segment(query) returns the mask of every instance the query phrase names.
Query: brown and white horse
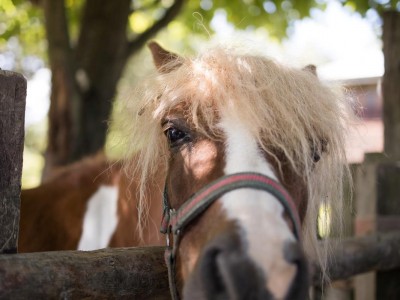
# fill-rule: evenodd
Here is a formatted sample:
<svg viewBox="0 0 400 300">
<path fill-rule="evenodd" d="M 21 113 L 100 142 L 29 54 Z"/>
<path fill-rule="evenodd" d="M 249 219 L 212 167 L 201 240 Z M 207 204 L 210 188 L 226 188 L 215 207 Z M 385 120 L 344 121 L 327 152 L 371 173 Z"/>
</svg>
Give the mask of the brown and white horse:
<svg viewBox="0 0 400 300">
<path fill-rule="evenodd" d="M 162 245 L 165 240 L 159 232 L 159 225 L 162 213 L 160 187 L 150 186 L 147 195 L 152 200 L 149 204 L 149 216 L 152 220 L 152 226 L 146 226 L 139 235 L 137 228 L 139 216 L 137 201 L 135 197 L 131 197 L 131 193 L 138 189 L 137 184 L 123 172 L 121 164 L 109 161 L 102 153 L 62 168 L 44 183 L 35 188 L 22 190 L 21 195 L 21 205 L 20 228 L 18 247 L 18 252 L 30 252 L 64 250 L 93 250 L 108 247 L 120 247 L 150 245 Z"/>
<path fill-rule="evenodd" d="M 311 68 L 299 70 L 280 65 L 264 56 L 221 46 L 211 48 L 195 58 L 184 58 L 166 51 L 156 44 L 149 44 L 158 71 L 135 90 L 124 106 L 123 126 L 129 138 L 127 148 L 134 150 L 127 154 L 127 167 L 123 172 L 118 164 L 110 168 L 94 181 L 96 185 L 118 182 L 119 191 L 102 189 L 107 198 L 130 198 L 130 202 L 118 201 L 120 206 L 102 207 L 97 214 L 103 215 L 103 210 L 121 218 L 111 222 L 114 228 L 99 246 L 122 246 L 156 244 L 162 242 L 155 225 L 162 222 L 162 231 L 167 235 L 168 245 L 166 258 L 169 269 L 171 293 L 174 298 L 197 299 L 306 299 L 308 290 L 307 257 L 318 255 L 323 263 L 323 255 L 315 252 L 317 212 L 321 204 L 328 205 L 333 213 L 341 211 L 342 179 L 348 174 L 344 150 L 344 134 L 351 111 L 345 98 L 320 82 Z M 52 198 L 43 210 L 71 192 L 66 179 L 60 177 L 59 186 L 42 196 Z M 74 246 L 83 245 L 79 238 L 84 218 L 82 214 L 69 225 L 77 228 Z M 80 196 L 76 195 L 60 202 L 58 210 L 68 212 L 67 206 Z M 24 205 L 26 194 L 22 194 L 22 218 L 36 207 Z M 102 198 L 94 189 L 83 198 Z M 85 223 L 82 236 L 92 237 L 93 233 L 87 232 Z M 28 226 L 21 226 L 21 231 L 28 230 Z M 129 236 L 123 240 L 119 236 Z"/>
</svg>

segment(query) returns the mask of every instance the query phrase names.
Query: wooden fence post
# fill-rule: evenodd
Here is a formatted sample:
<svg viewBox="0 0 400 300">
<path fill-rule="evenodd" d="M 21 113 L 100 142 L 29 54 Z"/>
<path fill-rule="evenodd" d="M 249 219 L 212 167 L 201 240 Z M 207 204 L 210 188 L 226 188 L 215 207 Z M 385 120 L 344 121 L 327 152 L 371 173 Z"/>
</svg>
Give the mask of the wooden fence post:
<svg viewBox="0 0 400 300">
<path fill-rule="evenodd" d="M 400 161 L 396 162 L 381 163 L 377 169 L 377 219 L 376 226 L 378 232 L 386 232 L 400 229 Z M 377 272 L 376 277 L 376 299 L 400 299 L 400 268 L 394 269 L 394 270 Z"/>
<path fill-rule="evenodd" d="M 368 154 L 357 177 L 356 187 L 360 190 L 356 192 L 357 213 L 356 224 L 356 234 L 362 235 L 371 232 L 383 232 L 400 229 L 400 85 L 400 13 L 395 11 L 383 12 L 383 45 L 385 61 L 385 72 L 382 85 L 383 99 L 384 145 L 384 154 Z M 355 300 L 384 299 L 400 299 L 400 269 L 385 272 L 370 273 L 355 277 Z"/>
<path fill-rule="evenodd" d="M 379 165 L 377 169 L 377 231 L 383 232 L 400 228 L 400 85 L 400 12 L 392 11 L 388 11 L 383 14 L 383 46 L 385 61 L 385 71 L 382 88 L 383 94 L 384 147 L 384 153 L 388 156 L 389 162 L 384 162 Z M 387 272 L 377 272 L 376 277 L 376 299 L 400 299 L 400 268 Z"/>
<path fill-rule="evenodd" d="M 17 253 L 17 247 L 19 224 L 22 159 L 24 139 L 25 97 L 26 99 L 26 80 L 22 75 L 8 71 L 0 70 L 0 253 Z"/>
<path fill-rule="evenodd" d="M 385 157 L 380 153 L 367 153 L 365 155 L 364 162 L 358 167 L 354 177 L 354 188 L 355 186 L 354 197 L 356 214 L 354 228 L 354 232 L 355 236 L 364 236 L 376 232 L 376 226 L 377 210 L 376 212 L 377 202 L 376 192 L 377 186 L 376 169 L 379 164 Z M 354 277 L 354 300 L 376 300 L 376 276 L 375 272 L 369 272 Z"/>
</svg>

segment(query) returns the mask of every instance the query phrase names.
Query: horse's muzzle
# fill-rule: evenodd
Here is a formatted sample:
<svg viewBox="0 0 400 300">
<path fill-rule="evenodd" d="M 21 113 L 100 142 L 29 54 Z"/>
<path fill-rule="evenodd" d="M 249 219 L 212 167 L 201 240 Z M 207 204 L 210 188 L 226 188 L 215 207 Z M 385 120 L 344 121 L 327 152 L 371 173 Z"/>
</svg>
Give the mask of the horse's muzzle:
<svg viewBox="0 0 400 300">
<path fill-rule="evenodd" d="M 265 287 L 269 276 L 273 276 L 275 274 L 264 274 L 261 268 L 257 266 L 240 245 L 236 243 L 238 239 L 232 239 L 232 234 L 225 234 L 218 237 L 205 248 L 191 276 L 185 285 L 183 293 L 183 299 L 224 299 L 247 300 L 276 299 L 272 293 Z M 284 299 L 296 300 L 308 299 L 309 280 L 306 260 L 302 250 L 296 241 L 285 244 L 284 256 L 287 261 L 297 266 L 297 272 L 292 282 Z"/>
</svg>

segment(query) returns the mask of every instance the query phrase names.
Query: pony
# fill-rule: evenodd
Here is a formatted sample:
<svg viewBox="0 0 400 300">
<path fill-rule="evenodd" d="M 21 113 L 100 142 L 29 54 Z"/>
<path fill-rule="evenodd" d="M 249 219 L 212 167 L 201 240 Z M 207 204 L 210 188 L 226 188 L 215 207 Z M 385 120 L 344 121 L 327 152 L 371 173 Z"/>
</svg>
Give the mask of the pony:
<svg viewBox="0 0 400 300">
<path fill-rule="evenodd" d="M 164 49 L 154 41 L 149 44 L 156 68 L 125 100 L 115 122 L 120 123 L 125 141 L 126 155 L 122 162 L 115 164 L 102 159 L 96 159 L 90 177 L 77 178 L 72 166 L 58 177 L 59 186 L 54 186 L 55 178 L 46 188 L 59 191 L 41 195 L 49 198 L 48 206 L 60 202 L 59 208 L 67 213 L 67 204 L 76 200 L 64 199 L 71 191 L 64 176 L 70 177 L 80 191 L 73 196 L 80 201 L 78 218 L 69 225 L 76 227 L 70 247 L 79 247 L 86 243 L 80 241 L 85 234 L 85 207 L 90 208 L 89 199 L 97 199 L 102 186 L 114 187 L 114 212 L 118 217 L 101 246 L 130 246 L 159 245 L 165 243 L 157 227 L 159 223 L 167 244 L 166 257 L 172 299 L 307 299 L 309 283 L 308 259 L 317 257 L 323 269 L 329 248 L 320 253 L 316 245 L 318 212 L 321 206 L 329 207 L 334 225 L 340 223 L 344 182 L 350 179 L 344 147 L 347 125 L 352 115 L 352 109 L 348 99 L 338 90 L 319 80 L 314 66 L 299 69 L 280 64 L 253 49 L 218 45 L 208 48 L 193 58 L 183 57 Z M 21 219 L 26 218 L 34 204 L 26 205 L 43 186 L 31 191 L 22 193 Z M 22 234 L 22 239 L 32 239 L 35 233 Z M 84 183 L 95 183 L 95 188 L 89 188 Z M 21 233 L 35 222 L 21 227 Z M 87 237 L 93 236 L 88 230 Z"/>
<path fill-rule="evenodd" d="M 333 219 L 340 219 L 343 184 L 350 177 L 344 148 L 347 125 L 352 115 L 351 103 L 339 90 L 330 87 L 317 78 L 314 65 L 300 70 L 280 64 L 253 50 L 219 45 L 209 48 L 194 58 L 183 57 L 165 50 L 153 41 L 149 45 L 157 71 L 134 89 L 124 106 L 125 117 L 121 120 L 127 139 L 127 162 L 135 154 L 136 160 L 127 164 L 127 168 L 138 183 L 137 199 L 143 215 L 137 226 L 146 226 L 147 186 L 161 174 L 164 179 L 163 200 L 164 211 L 161 230 L 167 237 L 166 263 L 169 269 L 170 287 L 173 299 L 302 299 L 306 298 L 308 285 L 307 259 L 318 256 L 323 268 L 327 251 L 320 253 L 316 246 L 318 209 L 323 205 L 331 210 Z"/>
</svg>

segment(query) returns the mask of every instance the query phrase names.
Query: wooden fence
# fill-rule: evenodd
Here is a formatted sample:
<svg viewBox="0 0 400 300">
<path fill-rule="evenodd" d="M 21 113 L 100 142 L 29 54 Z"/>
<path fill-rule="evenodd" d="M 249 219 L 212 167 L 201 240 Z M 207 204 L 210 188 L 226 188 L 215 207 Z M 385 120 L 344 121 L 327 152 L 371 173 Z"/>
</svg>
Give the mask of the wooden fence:
<svg viewBox="0 0 400 300">
<path fill-rule="evenodd" d="M 0 299 L 32 299 L 55 298 L 69 299 L 74 298 L 97 298 L 101 299 L 118 298 L 151 299 L 169 299 L 167 272 L 163 259 L 163 247 L 107 249 L 89 252 L 69 251 L 17 254 L 17 242 L 18 236 L 20 183 L 22 167 L 22 157 L 24 133 L 24 118 L 26 87 L 26 80 L 21 76 L 14 73 L 0 70 L 0 217 Z M 400 231 L 390 233 L 383 233 L 345 240 L 340 243 L 331 242 L 331 259 L 328 264 L 328 274 L 332 280 L 347 278 L 368 271 L 386 271 L 400 268 Z M 321 284 L 321 273 L 316 263 L 311 262 L 310 267 L 313 285 Z"/>
<path fill-rule="evenodd" d="M 164 247 L 144 247 L 142 248 L 125 248 L 105 249 L 94 251 L 62 251 L 5 255 L 0 256 L 0 299 L 81 299 L 85 298 L 108 299 L 118 298 L 147 299 L 169 299 L 167 271 L 163 258 Z M 347 278 L 368 271 L 385 271 L 400 267 L 400 232 L 393 232 L 365 237 L 345 240 L 338 244 L 332 243 L 332 254 L 328 266 L 329 277 L 333 280 Z M 321 285 L 321 273 L 316 263 L 311 263 L 312 283 L 316 285 Z"/>
</svg>

